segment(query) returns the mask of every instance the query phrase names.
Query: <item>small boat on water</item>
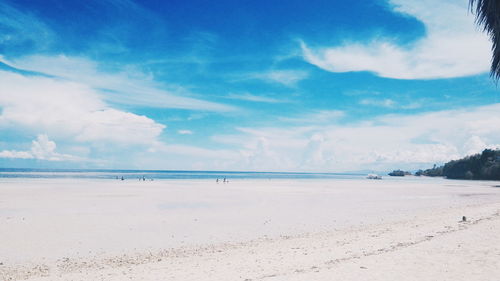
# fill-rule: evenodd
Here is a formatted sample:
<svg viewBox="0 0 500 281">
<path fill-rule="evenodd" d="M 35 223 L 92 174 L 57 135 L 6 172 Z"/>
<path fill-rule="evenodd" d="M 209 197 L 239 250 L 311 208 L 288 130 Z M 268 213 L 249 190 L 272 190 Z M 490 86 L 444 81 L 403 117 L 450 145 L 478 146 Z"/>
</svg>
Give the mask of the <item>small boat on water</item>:
<svg viewBox="0 0 500 281">
<path fill-rule="evenodd" d="M 376 174 L 368 174 L 366 178 L 368 179 L 372 179 L 381 180 L 382 178 L 382 177 Z"/>
</svg>

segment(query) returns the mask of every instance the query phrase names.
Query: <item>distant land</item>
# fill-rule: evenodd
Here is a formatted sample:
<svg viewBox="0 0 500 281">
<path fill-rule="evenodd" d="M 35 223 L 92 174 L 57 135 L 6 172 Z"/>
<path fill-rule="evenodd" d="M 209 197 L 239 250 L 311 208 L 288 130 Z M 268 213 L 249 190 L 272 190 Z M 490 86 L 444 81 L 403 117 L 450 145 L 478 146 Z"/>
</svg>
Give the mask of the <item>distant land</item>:
<svg viewBox="0 0 500 281">
<path fill-rule="evenodd" d="M 401 176 L 412 175 L 411 172 L 399 170 L 395 170 L 387 174 L 390 176 Z"/>
<path fill-rule="evenodd" d="M 451 179 L 487 180 L 500 180 L 500 150 L 485 149 L 482 153 L 468 156 L 458 160 L 454 160 L 447 163 L 442 166 L 434 166 L 432 169 L 420 170 L 415 173 L 416 176 L 445 177 Z"/>
</svg>

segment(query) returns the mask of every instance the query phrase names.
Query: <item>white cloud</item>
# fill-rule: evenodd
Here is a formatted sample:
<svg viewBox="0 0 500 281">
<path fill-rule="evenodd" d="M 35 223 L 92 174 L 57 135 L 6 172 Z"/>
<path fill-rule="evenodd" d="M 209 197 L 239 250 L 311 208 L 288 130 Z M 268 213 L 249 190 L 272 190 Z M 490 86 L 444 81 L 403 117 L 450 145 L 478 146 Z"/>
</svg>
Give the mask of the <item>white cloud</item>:
<svg viewBox="0 0 500 281">
<path fill-rule="evenodd" d="M 402 79 L 434 79 L 467 76 L 487 72 L 489 68 L 491 44 L 487 36 L 475 26 L 473 17 L 468 11 L 468 0 L 449 0 L 441 1 L 425 0 L 421 1 L 407 0 L 390 0 L 391 7 L 396 12 L 403 13 L 419 20 L 425 25 L 426 33 L 424 37 L 407 46 L 400 46 L 385 38 L 377 38 L 368 43 L 346 43 L 340 46 L 319 48 L 312 48 L 302 43 L 303 56 L 306 61 L 328 71 L 334 72 L 371 71 L 382 77 Z"/>
<path fill-rule="evenodd" d="M 178 132 L 177 130 L 178 134 L 185 135 L 191 135 L 194 133 L 190 130 L 178 130 Z"/>
<path fill-rule="evenodd" d="M 299 123 L 323 123 L 323 124 L 331 122 L 335 122 L 345 116 L 345 112 L 338 110 L 319 110 L 304 114 L 298 117 L 279 117 L 279 120 L 288 122 Z"/>
<path fill-rule="evenodd" d="M 376 170 L 385 171 L 399 168 L 413 170 L 430 167 L 435 163 L 439 164 L 490 148 L 500 147 L 500 118 L 496 116 L 500 109 L 500 104 L 494 105 L 407 115 L 395 114 L 379 116 L 367 121 L 342 124 L 325 118 L 323 123 L 305 123 L 301 121 L 284 127 L 237 128 L 237 132 L 233 134 L 215 135 L 208 140 L 222 145 L 223 149 L 214 149 L 185 145 L 156 143 L 133 162 L 141 168 L 156 168 L 218 170 L 294 171 L 337 172 L 363 170 Z"/>
<path fill-rule="evenodd" d="M 233 99 L 243 100 L 255 102 L 272 103 L 281 103 L 288 102 L 285 100 L 281 100 L 265 96 L 254 95 L 252 94 L 246 93 L 238 94 L 232 93 L 228 95 L 227 94 L 226 98 Z"/>
<path fill-rule="evenodd" d="M 81 84 L 47 77 L 25 76 L 0 70 L 0 106 L 2 110 L 0 114 L 0 128 L 11 128 L 29 130 L 35 133 L 46 133 L 50 135 L 85 142 L 98 142 L 102 141 L 123 144 L 137 144 L 150 145 L 155 142 L 165 126 L 157 123 L 153 120 L 146 117 L 110 108 L 93 89 Z"/>
<path fill-rule="evenodd" d="M 400 108 L 405 109 L 412 109 L 421 108 L 424 104 L 424 100 L 422 99 L 423 100 L 414 101 L 406 104 L 400 105 Z"/>
<path fill-rule="evenodd" d="M 464 143 L 463 148 L 467 155 L 471 155 L 479 153 L 486 148 L 490 148 L 489 147 L 479 136 L 473 135 Z"/>
<path fill-rule="evenodd" d="M 192 94 L 180 87 L 174 87 L 161 84 L 155 81 L 151 74 L 145 73 L 130 66 L 124 67 L 126 71 L 116 72 L 102 71 L 99 64 L 91 60 L 80 57 L 69 57 L 64 55 L 52 56 L 47 56 L 35 55 L 9 60 L 0 58 L 0 62 L 19 69 L 37 72 L 47 75 L 53 76 L 77 83 L 85 85 L 92 88 L 108 101 L 118 104 L 134 105 L 161 108 L 174 108 L 221 112 L 232 111 L 236 109 L 231 106 L 198 99 L 188 96 Z M 170 88 L 166 90 L 163 88 Z"/>
<path fill-rule="evenodd" d="M 6 158 L 29 159 L 34 159 L 52 161 L 79 161 L 86 160 L 72 155 L 57 153 L 56 150 L 56 142 L 49 140 L 47 135 L 42 134 L 37 136 L 37 139 L 32 141 L 31 147 L 31 151 L 13 151 L 5 150 L 0 152 L 0 158 Z"/>
<path fill-rule="evenodd" d="M 325 142 L 325 137 L 320 133 L 314 133 L 309 139 L 306 147 L 302 156 L 302 163 L 299 165 L 303 167 L 308 167 L 311 169 L 320 169 L 325 166 L 330 165 L 334 161 L 332 152 L 328 150 L 327 146 Z"/>
<path fill-rule="evenodd" d="M 295 87 L 297 83 L 305 79 L 309 76 L 309 72 L 301 70 L 271 70 L 269 71 L 253 73 L 246 74 L 242 79 L 244 80 L 251 79 L 256 79 L 261 80 L 268 83 L 274 83 L 283 85 L 289 87 Z"/>
<path fill-rule="evenodd" d="M 363 105 L 371 105 L 376 106 L 389 108 L 393 108 L 396 104 L 396 103 L 394 100 L 390 99 L 362 99 L 359 103 Z"/>
<path fill-rule="evenodd" d="M 322 171 L 350 171 L 364 169 L 387 170 L 399 168 L 415 169 L 428 167 L 435 163 L 442 163 L 490 148 L 500 147 L 500 119 L 497 114 L 500 110 L 500 104 L 487 106 L 425 113 L 414 115 L 386 115 L 374 118 L 369 121 L 345 124 L 327 122 L 322 124 L 297 125 L 286 128 L 269 127 L 265 128 L 239 128 L 241 134 L 213 136 L 212 140 L 229 145 L 238 146 L 240 151 L 239 160 L 228 166 L 235 169 L 245 163 L 246 169 L 269 170 Z"/>
<path fill-rule="evenodd" d="M 140 169 L 157 169 L 161 166 L 161 169 L 170 169 L 177 170 L 181 169 L 188 170 L 229 170 L 242 169 L 242 166 L 235 166 L 234 163 L 238 163 L 239 160 L 238 155 L 239 155 L 238 151 L 233 151 L 225 149 L 209 149 L 201 147 L 179 144 L 174 144 L 157 143 L 153 147 L 136 159 L 135 159 L 133 164 Z M 165 161 L 166 158 L 170 161 Z"/>
<path fill-rule="evenodd" d="M 365 99 L 361 99 L 358 103 L 361 105 L 379 107 L 394 109 L 394 108 L 401 109 L 406 109 L 404 110 L 420 108 L 424 105 L 426 99 L 422 99 L 408 102 L 396 101 L 392 99 L 386 98 L 363 98 Z"/>
<path fill-rule="evenodd" d="M 4 151 L 0 151 L 0 158 L 9 158 L 26 159 L 30 159 L 34 158 L 32 154 L 30 152 L 24 151 L 2 150 Z"/>
</svg>

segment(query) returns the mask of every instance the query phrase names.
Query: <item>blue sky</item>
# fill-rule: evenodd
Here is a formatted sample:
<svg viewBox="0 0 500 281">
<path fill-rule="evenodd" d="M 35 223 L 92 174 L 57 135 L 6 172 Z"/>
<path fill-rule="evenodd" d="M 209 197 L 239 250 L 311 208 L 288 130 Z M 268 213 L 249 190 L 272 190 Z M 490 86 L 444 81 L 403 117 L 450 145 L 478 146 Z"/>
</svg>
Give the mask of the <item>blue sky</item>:
<svg viewBox="0 0 500 281">
<path fill-rule="evenodd" d="M 342 172 L 362 170 L 419 169 L 500 145 L 500 109 L 498 89 L 489 77 L 490 43 L 486 35 L 479 31 L 465 1 L 412 1 L 408 0 L 370 1 L 147 1 L 112 0 L 92 1 L 0 1 L 0 167 L 101 168 Z"/>
</svg>

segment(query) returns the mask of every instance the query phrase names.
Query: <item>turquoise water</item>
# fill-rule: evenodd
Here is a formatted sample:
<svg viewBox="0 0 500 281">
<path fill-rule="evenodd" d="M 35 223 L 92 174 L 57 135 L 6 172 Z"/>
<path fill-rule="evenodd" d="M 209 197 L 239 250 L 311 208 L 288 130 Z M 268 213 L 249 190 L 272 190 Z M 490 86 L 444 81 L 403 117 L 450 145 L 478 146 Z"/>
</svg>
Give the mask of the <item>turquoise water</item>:
<svg viewBox="0 0 500 281">
<path fill-rule="evenodd" d="M 114 179 L 118 178 L 131 179 L 143 178 L 147 179 L 214 179 L 218 178 L 221 179 L 225 178 L 230 179 L 355 179 L 364 178 L 366 174 L 330 173 L 303 173 L 281 172 L 246 172 L 224 171 L 186 171 L 164 170 L 118 170 L 74 169 L 30 169 L 8 168 L 0 168 L 0 178 L 77 178 L 100 179 Z"/>
</svg>

